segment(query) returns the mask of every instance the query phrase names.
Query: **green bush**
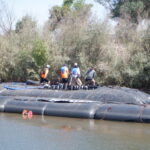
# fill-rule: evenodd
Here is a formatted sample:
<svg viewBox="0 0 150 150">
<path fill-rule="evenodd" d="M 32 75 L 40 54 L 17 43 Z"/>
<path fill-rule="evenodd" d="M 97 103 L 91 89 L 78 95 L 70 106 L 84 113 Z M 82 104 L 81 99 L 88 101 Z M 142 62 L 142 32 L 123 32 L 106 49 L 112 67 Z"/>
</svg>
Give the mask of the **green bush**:
<svg viewBox="0 0 150 150">
<path fill-rule="evenodd" d="M 48 55 L 47 48 L 43 41 L 42 40 L 39 40 L 35 41 L 35 42 L 33 46 L 32 55 L 35 61 L 38 66 L 41 66 L 47 63 L 48 59 Z"/>
</svg>

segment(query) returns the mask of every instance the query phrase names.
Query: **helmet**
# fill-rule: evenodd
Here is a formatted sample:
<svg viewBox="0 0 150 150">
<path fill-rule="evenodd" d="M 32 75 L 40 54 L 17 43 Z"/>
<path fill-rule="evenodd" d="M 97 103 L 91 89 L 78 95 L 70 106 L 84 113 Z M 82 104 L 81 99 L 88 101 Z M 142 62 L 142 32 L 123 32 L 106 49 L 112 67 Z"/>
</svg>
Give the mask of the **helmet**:
<svg viewBox="0 0 150 150">
<path fill-rule="evenodd" d="M 46 68 L 50 68 L 50 64 L 49 66 L 47 63 Z"/>
<path fill-rule="evenodd" d="M 76 63 L 74 63 L 74 66 L 78 66 L 78 64 Z"/>
</svg>

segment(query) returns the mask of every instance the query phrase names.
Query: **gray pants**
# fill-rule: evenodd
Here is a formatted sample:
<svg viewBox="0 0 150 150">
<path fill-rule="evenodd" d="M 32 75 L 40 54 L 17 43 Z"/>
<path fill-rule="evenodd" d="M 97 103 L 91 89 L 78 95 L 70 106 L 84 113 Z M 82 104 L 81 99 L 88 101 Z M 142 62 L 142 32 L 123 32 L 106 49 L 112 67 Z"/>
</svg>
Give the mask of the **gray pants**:
<svg viewBox="0 0 150 150">
<path fill-rule="evenodd" d="M 81 82 L 80 78 L 71 76 L 70 79 L 69 85 L 73 86 L 76 85 L 81 86 L 82 84 L 82 80 Z"/>
</svg>

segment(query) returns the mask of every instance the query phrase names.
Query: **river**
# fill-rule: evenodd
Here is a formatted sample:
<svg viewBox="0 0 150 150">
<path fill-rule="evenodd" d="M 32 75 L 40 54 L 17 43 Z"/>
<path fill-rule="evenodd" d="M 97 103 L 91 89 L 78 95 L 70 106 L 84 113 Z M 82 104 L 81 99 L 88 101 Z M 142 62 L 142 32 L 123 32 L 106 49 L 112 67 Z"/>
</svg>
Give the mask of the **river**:
<svg viewBox="0 0 150 150">
<path fill-rule="evenodd" d="M 115 122 L 98 120 L 80 119 L 69 118 L 55 117 L 49 117 L 35 116 L 31 119 L 23 119 L 21 115 L 17 114 L 13 114 L 1 113 L 0 116 L 0 150 L 150 150 L 150 125 L 148 124 L 137 123 Z"/>
</svg>

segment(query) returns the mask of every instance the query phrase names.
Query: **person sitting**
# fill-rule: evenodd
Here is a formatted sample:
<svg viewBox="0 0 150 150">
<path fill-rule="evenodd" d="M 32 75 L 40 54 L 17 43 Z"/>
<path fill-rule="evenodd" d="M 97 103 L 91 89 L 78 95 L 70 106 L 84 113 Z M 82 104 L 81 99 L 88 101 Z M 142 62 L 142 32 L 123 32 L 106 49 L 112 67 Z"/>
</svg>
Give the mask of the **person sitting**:
<svg viewBox="0 0 150 150">
<path fill-rule="evenodd" d="M 80 79 L 81 73 L 80 75 L 80 70 L 77 63 L 74 63 L 74 65 L 71 71 L 70 84 L 71 85 L 76 85 L 81 86 L 82 84 L 81 80 Z"/>
<path fill-rule="evenodd" d="M 46 83 L 50 84 L 50 82 L 47 78 L 49 72 L 50 66 L 51 65 L 46 65 L 46 66 L 40 73 L 40 83 L 42 84 Z"/>
<path fill-rule="evenodd" d="M 90 70 L 89 68 L 85 75 L 85 80 L 87 84 L 93 84 L 91 85 L 95 86 L 95 79 L 94 79 L 96 76 L 96 72 L 94 68 L 95 67 L 91 67 Z"/>
<path fill-rule="evenodd" d="M 60 72 L 60 76 L 62 80 L 64 90 L 65 89 L 67 89 L 68 84 L 69 70 L 66 64 L 65 64 L 61 67 Z"/>
</svg>

